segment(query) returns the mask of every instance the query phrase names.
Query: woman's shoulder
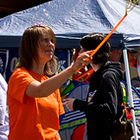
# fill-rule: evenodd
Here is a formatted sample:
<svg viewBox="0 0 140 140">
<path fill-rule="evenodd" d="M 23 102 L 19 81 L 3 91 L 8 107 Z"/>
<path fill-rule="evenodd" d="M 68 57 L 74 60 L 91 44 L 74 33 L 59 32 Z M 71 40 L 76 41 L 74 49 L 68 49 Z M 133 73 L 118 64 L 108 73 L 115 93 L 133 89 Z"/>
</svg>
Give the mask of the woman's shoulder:
<svg viewBox="0 0 140 140">
<path fill-rule="evenodd" d="M 26 69 L 24 68 L 26 67 L 20 67 L 16 68 L 13 72 L 12 75 L 14 75 L 17 74 L 15 75 L 24 73 L 28 73 L 30 72 Z"/>
<path fill-rule="evenodd" d="M 27 70 L 23 67 L 19 67 L 15 69 L 12 74 L 9 80 L 9 81 L 19 79 L 22 77 L 25 77 L 30 76 L 29 71 Z"/>
<path fill-rule="evenodd" d="M 17 72 L 28 71 L 24 68 L 26 67 L 18 67 L 12 72 L 15 73 L 13 72 Z"/>
</svg>

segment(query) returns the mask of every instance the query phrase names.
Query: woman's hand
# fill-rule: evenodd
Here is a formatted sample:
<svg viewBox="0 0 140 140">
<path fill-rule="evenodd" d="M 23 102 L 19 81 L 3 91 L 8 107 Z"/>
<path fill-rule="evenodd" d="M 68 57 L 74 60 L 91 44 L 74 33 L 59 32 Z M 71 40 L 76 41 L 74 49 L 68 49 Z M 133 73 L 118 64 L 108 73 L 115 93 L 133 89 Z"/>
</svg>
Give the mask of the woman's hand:
<svg viewBox="0 0 140 140">
<path fill-rule="evenodd" d="M 66 98 L 68 99 L 63 99 L 64 102 L 63 105 L 67 105 L 66 106 L 69 111 L 73 111 L 73 104 L 75 99 L 73 98 Z"/>
<path fill-rule="evenodd" d="M 80 53 L 73 65 L 71 67 L 74 72 L 80 68 L 83 68 L 91 62 L 91 58 L 89 54 L 93 51 L 85 51 L 87 52 Z"/>
</svg>

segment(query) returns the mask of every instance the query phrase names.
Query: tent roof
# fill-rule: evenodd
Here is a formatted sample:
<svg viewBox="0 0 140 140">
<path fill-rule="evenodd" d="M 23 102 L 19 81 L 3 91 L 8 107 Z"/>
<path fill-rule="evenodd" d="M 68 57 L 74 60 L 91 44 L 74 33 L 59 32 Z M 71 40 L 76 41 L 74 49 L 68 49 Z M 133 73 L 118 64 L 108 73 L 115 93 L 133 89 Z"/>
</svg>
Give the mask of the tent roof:
<svg viewBox="0 0 140 140">
<path fill-rule="evenodd" d="M 78 33 L 76 34 L 60 34 L 62 35 L 58 34 L 58 36 L 56 33 L 56 48 L 63 49 L 69 48 L 69 49 L 73 48 L 77 48 L 77 49 L 81 48 L 79 46 L 79 42 L 80 38 L 84 36 L 85 35 L 87 34 L 85 33 Z M 21 36 L 0 36 L 0 48 L 11 47 L 19 47 Z M 123 34 L 117 34 L 119 33 L 115 34 L 115 32 L 110 38 L 112 49 L 118 49 L 123 47 Z"/>
<path fill-rule="evenodd" d="M 1 0 L 0 3 L 0 18 L 7 16 L 10 14 L 26 9 L 40 4 L 44 3 L 48 1 L 51 1 L 49 0 L 11 0 L 13 1 L 9 0 Z"/>
<path fill-rule="evenodd" d="M 140 37 L 138 36 L 136 36 L 132 37 L 134 36 L 130 37 L 124 41 L 125 43 L 125 47 L 126 45 L 128 50 L 140 51 Z"/>
<path fill-rule="evenodd" d="M 86 0 L 68 0 L 70 1 L 62 0 L 54 0 L 49 2 L 48 2 L 29 9 L 21 11 L 16 13 L 0 19 L 0 34 L 3 35 L 8 35 L 6 34 L 13 35 L 22 35 L 25 29 L 33 25 L 38 24 L 44 24 L 50 26 L 56 34 L 69 33 L 76 33 L 95 32 L 99 32 L 102 28 L 102 32 L 109 32 L 112 27 L 113 29 L 113 27 L 106 18 L 103 13 L 97 1 L 90 0 L 84 1 Z M 97 26 L 92 26 L 95 25 Z"/>
<path fill-rule="evenodd" d="M 70 1 L 62 0 L 53 0 L 43 4 L 10 15 L 1 19 L 0 20 L 0 34 L 3 35 L 22 35 L 23 32 L 26 28 L 35 24 L 42 24 L 49 25 L 53 30 L 56 34 L 75 33 L 87 33 L 96 32 L 109 33 L 112 29 L 120 20 L 124 15 L 125 13 L 125 7 L 126 1 L 124 0 L 93 0 L 68 0 Z M 140 6 L 136 6 L 128 15 L 124 20 L 120 26 L 116 29 L 116 32 L 126 34 L 135 34 L 140 35 L 140 28 L 139 24 L 140 16 Z"/>
<path fill-rule="evenodd" d="M 78 34 L 74 33 L 76 34 L 60 34 L 62 35 L 58 34 L 58 36 L 56 33 L 56 42 L 57 40 L 56 44 L 57 46 L 55 47 L 62 48 L 80 48 L 79 46 L 79 42 L 80 38 L 87 34 L 88 33 L 76 33 Z M 110 40 L 112 48 L 113 49 L 118 49 L 123 48 L 123 42 L 124 38 L 123 34 L 113 33 L 111 37 L 110 36 Z"/>
<path fill-rule="evenodd" d="M 56 45 L 60 46 L 60 42 L 64 49 L 65 45 L 61 40 L 63 40 L 61 39 L 68 41 L 67 45 L 71 46 L 79 37 L 79 35 L 86 34 L 94 32 L 100 32 L 108 34 L 116 25 L 121 19 L 124 16 L 125 12 L 126 1 L 124 0 L 115 0 L 117 1 L 111 0 L 67 0 L 69 1 L 63 0 L 53 0 L 43 4 L 24 10 L 0 19 L 0 32 L 1 36 L 21 36 L 26 28 L 36 24 L 44 24 L 50 26 L 53 30 L 56 35 L 57 35 L 57 39 L 61 41 Z M 127 38 L 131 36 L 132 33 L 135 36 L 139 36 L 140 39 L 140 28 L 139 24 L 140 20 L 140 6 L 136 6 L 128 15 L 116 30 L 114 33 L 118 34 L 122 34 Z"/>
</svg>

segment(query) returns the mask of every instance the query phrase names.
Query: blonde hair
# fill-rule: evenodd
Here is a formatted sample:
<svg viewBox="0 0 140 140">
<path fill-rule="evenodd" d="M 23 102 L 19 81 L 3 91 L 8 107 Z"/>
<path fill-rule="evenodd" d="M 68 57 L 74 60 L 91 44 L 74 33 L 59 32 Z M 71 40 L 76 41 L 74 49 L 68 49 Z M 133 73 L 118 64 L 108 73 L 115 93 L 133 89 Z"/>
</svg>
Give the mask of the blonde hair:
<svg viewBox="0 0 140 140">
<path fill-rule="evenodd" d="M 38 53 L 37 49 L 38 45 L 38 41 L 42 36 L 43 38 L 43 33 L 46 32 L 51 36 L 54 44 L 56 45 L 56 38 L 54 33 L 50 27 L 46 26 L 38 25 L 34 25 L 34 26 L 27 28 L 23 34 L 23 35 L 21 39 L 19 51 L 19 63 L 18 67 L 24 67 L 28 70 L 32 68 L 33 60 L 35 60 L 37 64 L 38 62 Z M 52 74 L 56 72 L 57 63 L 55 54 L 52 58 L 52 59 L 46 63 L 44 69 L 44 73 L 48 74 Z"/>
</svg>

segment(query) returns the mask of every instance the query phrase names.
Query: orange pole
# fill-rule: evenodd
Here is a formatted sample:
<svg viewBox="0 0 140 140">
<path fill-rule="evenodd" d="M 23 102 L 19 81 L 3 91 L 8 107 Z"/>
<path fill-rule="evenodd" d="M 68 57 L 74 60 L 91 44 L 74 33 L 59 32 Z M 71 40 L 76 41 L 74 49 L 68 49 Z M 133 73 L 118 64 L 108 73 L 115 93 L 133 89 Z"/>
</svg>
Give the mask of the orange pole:
<svg viewBox="0 0 140 140">
<path fill-rule="evenodd" d="M 125 14 L 123 17 L 119 22 L 111 31 L 103 40 L 96 48 L 90 55 L 92 57 L 101 47 L 109 38 L 116 29 L 125 18 L 126 16 Z"/>
<path fill-rule="evenodd" d="M 78 80 L 82 78 L 87 75 L 87 74 L 92 72 L 94 70 L 92 68 L 90 69 L 80 76 L 75 79 L 76 80 Z"/>
<path fill-rule="evenodd" d="M 118 23 L 111 31 L 103 40 L 96 48 L 95 51 L 94 49 L 90 55 L 91 58 L 102 46 L 109 38 L 116 29 L 121 23 L 125 18 L 127 15 L 126 13 L 123 17 Z M 75 72 L 77 73 L 80 69 L 79 69 Z M 87 61 L 88 61 L 88 60 L 87 59 Z"/>
<path fill-rule="evenodd" d="M 84 78 L 84 80 L 88 80 L 94 72 L 93 68 L 91 72 L 91 73 Z"/>
</svg>

